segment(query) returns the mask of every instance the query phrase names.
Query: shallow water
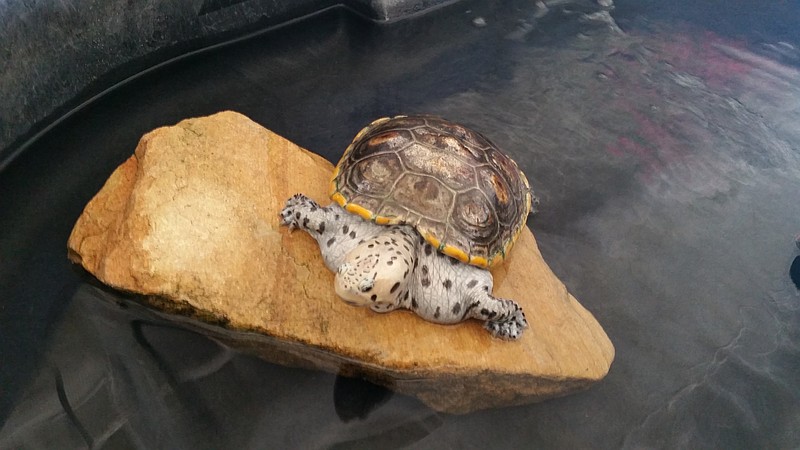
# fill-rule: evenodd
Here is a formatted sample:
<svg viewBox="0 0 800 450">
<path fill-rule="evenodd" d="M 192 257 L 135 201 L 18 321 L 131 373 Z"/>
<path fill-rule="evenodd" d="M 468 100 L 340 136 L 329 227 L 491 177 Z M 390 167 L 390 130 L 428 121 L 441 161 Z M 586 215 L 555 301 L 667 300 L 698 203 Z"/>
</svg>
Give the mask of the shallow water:
<svg viewBox="0 0 800 450">
<path fill-rule="evenodd" d="M 378 27 L 339 10 L 174 65 L 125 85 L 51 131 L 4 171 L 0 187 L 0 219 L 0 249 L 13 270 L 0 272 L 0 288 L 9 296 L 2 316 L 4 357 L 0 447 L 287 448 L 518 448 L 531 446 L 582 448 L 654 447 L 785 448 L 800 447 L 800 297 L 788 271 L 798 251 L 793 242 L 800 226 L 800 80 L 796 48 L 779 33 L 748 37 L 698 23 L 656 19 L 628 6 L 600 17 L 592 4 L 553 2 L 546 15 L 530 1 L 496 7 L 486 3 L 462 3 L 407 22 Z M 91 286 L 65 261 L 65 241 L 76 217 L 113 169 L 129 156 L 141 134 L 153 128 L 225 109 L 234 109 L 333 161 L 359 128 L 377 116 L 418 112 L 436 113 L 479 130 L 517 159 L 541 199 L 540 213 L 528 220 L 546 260 L 580 302 L 596 316 L 616 345 L 617 357 L 607 378 L 589 391 L 539 404 L 453 416 L 435 413 L 417 401 L 363 382 L 317 372 L 280 367 L 236 353 L 125 300 L 107 301 L 111 294 Z"/>
</svg>

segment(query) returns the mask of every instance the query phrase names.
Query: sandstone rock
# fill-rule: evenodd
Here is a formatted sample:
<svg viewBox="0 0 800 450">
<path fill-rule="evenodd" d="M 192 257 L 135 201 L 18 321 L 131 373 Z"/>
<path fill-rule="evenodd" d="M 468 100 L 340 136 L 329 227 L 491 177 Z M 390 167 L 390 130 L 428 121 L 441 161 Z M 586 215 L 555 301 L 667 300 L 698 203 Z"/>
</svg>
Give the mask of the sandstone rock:
<svg viewBox="0 0 800 450">
<path fill-rule="evenodd" d="M 585 388 L 605 377 L 614 356 L 614 348 L 596 319 L 575 300 L 543 261 L 532 234 L 526 229 L 506 263 L 494 271 L 496 295 L 515 299 L 525 308 L 531 326 L 518 342 L 506 342 L 494 339 L 474 321 L 451 326 L 433 325 L 404 310 L 382 315 L 347 305 L 334 296 L 333 275 L 325 268 L 315 242 L 303 232 L 290 233 L 278 224 L 278 212 L 288 197 L 299 191 L 327 205 L 327 188 L 333 165 L 267 130 L 239 114 L 226 111 L 206 118 L 190 119 L 145 134 L 132 157 L 115 171 L 78 220 L 68 242 L 70 258 L 109 286 L 141 294 L 144 302 L 160 310 L 190 316 L 219 327 L 203 327 L 232 345 L 279 363 L 363 376 L 405 394 L 413 395 L 437 410 L 462 414 L 477 409 L 534 402 Z"/>
</svg>

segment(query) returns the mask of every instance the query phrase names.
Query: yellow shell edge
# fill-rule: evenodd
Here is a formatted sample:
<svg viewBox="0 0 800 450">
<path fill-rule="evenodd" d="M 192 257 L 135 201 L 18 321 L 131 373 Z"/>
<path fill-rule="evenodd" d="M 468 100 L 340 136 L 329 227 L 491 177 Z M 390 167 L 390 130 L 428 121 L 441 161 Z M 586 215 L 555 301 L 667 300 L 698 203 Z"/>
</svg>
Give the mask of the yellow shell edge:
<svg viewBox="0 0 800 450">
<path fill-rule="evenodd" d="M 441 251 L 446 255 L 452 257 L 461 261 L 468 264 L 470 258 L 467 253 L 456 247 L 451 246 L 447 244 Z"/>
<path fill-rule="evenodd" d="M 346 211 L 357 215 L 367 220 L 372 220 L 374 216 L 373 212 L 366 209 L 358 205 L 353 204 L 348 202 L 345 207 Z"/>
<path fill-rule="evenodd" d="M 379 225 L 388 225 L 391 223 L 392 219 L 382 216 L 377 216 L 374 218 L 374 222 Z"/>
<path fill-rule="evenodd" d="M 334 190 L 334 191 L 330 197 L 332 201 L 336 202 L 338 204 L 343 207 L 346 203 L 346 201 L 343 195 L 337 191 L 335 190 L 335 186 L 331 186 Z"/>
<path fill-rule="evenodd" d="M 426 233 L 423 238 L 431 245 L 439 251 L 443 251 L 442 245 L 440 240 L 439 240 L 434 236 L 430 233 Z"/>
<path fill-rule="evenodd" d="M 489 262 L 485 259 L 487 258 L 479 257 L 470 257 L 469 264 L 477 266 L 483 268 L 488 268 L 489 266 Z"/>
</svg>

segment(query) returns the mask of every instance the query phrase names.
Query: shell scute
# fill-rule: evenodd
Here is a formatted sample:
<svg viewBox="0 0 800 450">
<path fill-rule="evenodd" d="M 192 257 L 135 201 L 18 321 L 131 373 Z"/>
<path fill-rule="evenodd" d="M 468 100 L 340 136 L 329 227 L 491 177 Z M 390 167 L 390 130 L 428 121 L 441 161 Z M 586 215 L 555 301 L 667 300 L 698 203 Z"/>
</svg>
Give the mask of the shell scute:
<svg viewBox="0 0 800 450">
<path fill-rule="evenodd" d="M 423 217 L 438 220 L 448 215 L 455 195 L 450 189 L 435 177 L 410 173 L 404 173 L 394 187 L 392 196 L 395 202 L 401 202 L 410 212 Z M 403 199 L 413 198 L 413 201 L 403 201 Z"/>
<path fill-rule="evenodd" d="M 457 191 L 466 189 L 475 185 L 475 170 L 473 166 L 441 150 L 425 145 L 415 144 L 407 147 L 399 153 L 405 167 L 411 172 L 432 177 L 451 189 Z"/>
<path fill-rule="evenodd" d="M 389 130 L 385 132 L 377 134 L 370 134 L 361 145 L 354 145 L 351 157 L 355 160 L 360 160 L 366 157 L 389 153 L 394 153 L 411 143 L 413 139 L 410 131 L 406 130 Z"/>
</svg>

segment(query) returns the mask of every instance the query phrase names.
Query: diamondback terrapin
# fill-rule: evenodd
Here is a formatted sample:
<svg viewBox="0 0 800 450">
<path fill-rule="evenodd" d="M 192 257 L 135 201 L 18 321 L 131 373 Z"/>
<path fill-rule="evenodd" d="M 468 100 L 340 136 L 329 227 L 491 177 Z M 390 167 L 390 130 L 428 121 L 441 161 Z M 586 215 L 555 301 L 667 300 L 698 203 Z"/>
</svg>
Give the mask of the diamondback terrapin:
<svg viewBox="0 0 800 450">
<path fill-rule="evenodd" d="M 512 160 L 481 135 L 460 125 L 432 116 L 398 116 L 376 120 L 358 133 L 336 167 L 331 184 L 332 206 L 322 207 L 301 193 L 290 198 L 281 213 L 281 221 L 291 229 L 302 228 L 317 240 L 326 264 L 336 274 L 335 291 L 346 303 L 369 307 L 378 313 L 406 307 L 431 322 L 450 324 L 473 318 L 484 322 L 484 327 L 494 336 L 506 339 L 517 339 L 528 324 L 517 302 L 492 296 L 493 279 L 487 268 L 495 266 L 505 258 L 525 224 L 533 198 L 527 179 Z"/>
</svg>

